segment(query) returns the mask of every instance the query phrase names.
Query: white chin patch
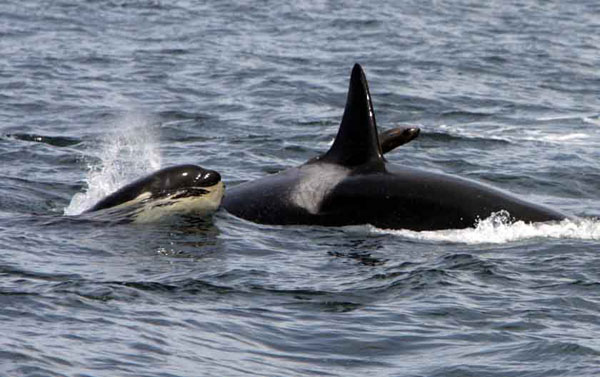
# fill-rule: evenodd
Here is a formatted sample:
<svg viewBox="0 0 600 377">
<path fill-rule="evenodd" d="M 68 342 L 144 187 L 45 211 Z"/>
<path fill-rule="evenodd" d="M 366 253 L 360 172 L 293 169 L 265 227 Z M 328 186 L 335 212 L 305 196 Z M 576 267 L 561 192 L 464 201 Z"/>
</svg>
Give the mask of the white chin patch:
<svg viewBox="0 0 600 377">
<path fill-rule="evenodd" d="M 205 217 L 213 213 L 219 208 L 224 192 L 224 185 L 221 181 L 215 185 L 207 188 L 201 188 L 209 192 L 198 196 L 191 196 L 175 199 L 171 199 L 179 194 L 176 193 L 167 197 L 154 200 L 148 200 L 136 209 L 136 213 L 133 217 L 133 222 L 142 223 L 158 222 L 169 217 L 180 215 L 187 215 L 192 216 Z"/>
</svg>

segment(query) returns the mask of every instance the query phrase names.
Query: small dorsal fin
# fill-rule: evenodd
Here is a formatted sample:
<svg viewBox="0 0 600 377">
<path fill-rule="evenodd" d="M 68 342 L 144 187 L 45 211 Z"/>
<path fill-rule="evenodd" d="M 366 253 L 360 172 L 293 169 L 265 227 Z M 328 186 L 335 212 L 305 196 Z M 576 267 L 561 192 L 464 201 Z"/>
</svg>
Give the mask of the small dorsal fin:
<svg viewBox="0 0 600 377">
<path fill-rule="evenodd" d="M 355 64 L 351 76 L 345 109 L 337 135 L 333 144 L 329 151 L 322 156 L 320 160 L 334 163 L 349 167 L 353 167 L 370 162 L 384 162 L 378 137 L 375 116 L 366 78 L 362 68 L 359 64 Z"/>
</svg>

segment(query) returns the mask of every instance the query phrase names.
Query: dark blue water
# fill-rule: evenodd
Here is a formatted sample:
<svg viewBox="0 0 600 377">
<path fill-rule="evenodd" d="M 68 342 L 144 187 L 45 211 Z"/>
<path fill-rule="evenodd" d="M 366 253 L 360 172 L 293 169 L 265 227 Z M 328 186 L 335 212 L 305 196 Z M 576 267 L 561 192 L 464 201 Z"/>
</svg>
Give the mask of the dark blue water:
<svg viewBox="0 0 600 377">
<path fill-rule="evenodd" d="M 600 223 L 593 219 L 600 211 L 600 7 L 596 1 L 453 1 L 302 1 L 287 5 L 280 2 L 110 1 L 2 1 L 0 7 L 0 376 L 591 376 L 600 373 Z M 421 137 L 387 156 L 395 163 L 474 178 L 586 219 L 543 225 L 509 224 L 490 218 L 473 230 L 432 232 L 386 231 L 367 226 L 342 228 L 260 226 L 220 212 L 210 221 L 192 224 L 112 225 L 72 218 L 108 192 L 137 177 L 164 166 L 192 162 L 221 172 L 228 186 L 296 165 L 326 150 L 335 135 L 343 109 L 350 70 L 355 61 L 364 64 L 381 129 L 407 124 L 421 126 Z"/>
</svg>

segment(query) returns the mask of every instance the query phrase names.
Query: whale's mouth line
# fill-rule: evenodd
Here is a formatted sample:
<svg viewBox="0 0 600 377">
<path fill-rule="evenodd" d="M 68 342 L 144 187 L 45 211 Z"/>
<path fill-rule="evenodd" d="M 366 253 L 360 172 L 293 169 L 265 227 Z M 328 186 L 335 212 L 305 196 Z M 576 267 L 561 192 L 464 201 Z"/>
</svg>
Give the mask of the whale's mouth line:
<svg viewBox="0 0 600 377">
<path fill-rule="evenodd" d="M 198 197 L 203 196 L 210 193 L 211 191 L 210 189 L 197 187 L 186 188 L 177 190 L 171 193 L 167 193 L 167 196 L 170 196 L 170 199 L 178 199 L 190 197 Z"/>
<path fill-rule="evenodd" d="M 211 186 L 196 186 L 180 188 L 169 190 L 163 191 L 151 197 L 153 199 L 161 198 L 178 199 L 186 198 L 191 197 L 199 197 L 204 196 L 213 192 L 222 183 L 220 182 Z"/>
</svg>

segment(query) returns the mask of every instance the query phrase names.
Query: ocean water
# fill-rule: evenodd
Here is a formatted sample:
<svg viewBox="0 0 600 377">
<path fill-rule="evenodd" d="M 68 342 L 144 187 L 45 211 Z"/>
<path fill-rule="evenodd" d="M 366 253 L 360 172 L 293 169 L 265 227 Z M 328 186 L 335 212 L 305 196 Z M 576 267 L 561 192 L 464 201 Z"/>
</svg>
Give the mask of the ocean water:
<svg viewBox="0 0 600 377">
<path fill-rule="evenodd" d="M 33 1 L 6 0 L 0 3 L 0 356 L 0 376 L 592 376 L 600 374 L 600 182 L 600 7 L 596 1 L 384 1 L 212 2 L 143 0 Z M 196 223 L 112 224 L 81 219 L 76 215 L 119 186 L 161 167 L 189 162 L 220 171 L 228 187 L 300 164 L 326 150 L 334 138 L 343 110 L 350 71 L 356 61 L 365 67 L 380 129 L 408 124 L 422 127 L 420 137 L 386 156 L 395 163 L 477 179 L 577 217 L 554 224 L 509 224 L 500 216 L 483 220 L 473 229 L 431 232 L 391 231 L 367 226 L 331 228 L 258 225 L 241 220 L 221 210 L 211 219 Z"/>
</svg>

